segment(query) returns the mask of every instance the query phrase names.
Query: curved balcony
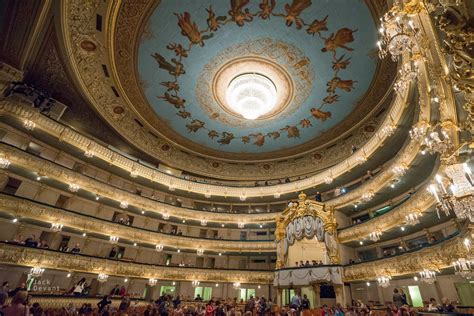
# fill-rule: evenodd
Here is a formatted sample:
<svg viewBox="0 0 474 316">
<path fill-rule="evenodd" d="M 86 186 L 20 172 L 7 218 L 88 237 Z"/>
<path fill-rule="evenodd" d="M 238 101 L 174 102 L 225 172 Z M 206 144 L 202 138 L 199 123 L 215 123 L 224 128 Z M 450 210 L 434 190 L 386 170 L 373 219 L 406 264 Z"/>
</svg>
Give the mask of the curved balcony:
<svg viewBox="0 0 474 316">
<path fill-rule="evenodd" d="M 380 129 L 362 148 L 348 158 L 323 172 L 295 182 L 262 187 L 239 188 L 198 183 L 174 177 L 139 163 L 117 153 L 50 119 L 39 114 L 34 109 L 10 100 L 0 101 L 0 111 L 4 114 L 15 116 L 27 120 L 33 120 L 36 126 L 47 133 L 84 151 L 93 150 L 95 156 L 107 162 L 136 175 L 172 188 L 206 195 L 239 197 L 243 199 L 249 197 L 272 196 L 276 194 L 284 194 L 312 187 L 318 184 L 324 183 L 326 178 L 334 178 L 357 166 L 378 150 L 381 144 L 387 140 L 389 136 Z M 406 107 L 410 89 L 406 89 L 404 97 L 397 95 L 393 105 L 381 126 L 394 125 L 400 120 Z"/>
<path fill-rule="evenodd" d="M 427 268 L 436 270 L 440 270 L 451 267 L 453 262 L 460 258 L 466 258 L 470 252 L 465 245 L 465 238 L 471 239 L 474 232 L 474 226 L 471 225 L 458 234 L 455 234 L 445 240 L 432 245 L 426 245 L 421 248 L 415 248 L 404 253 L 381 259 L 375 259 L 368 261 L 347 265 L 344 266 L 344 282 L 375 280 L 380 276 L 389 276 L 393 277 L 405 275 L 415 274 Z"/>
<path fill-rule="evenodd" d="M 3 264 L 12 264 L 21 266 L 34 267 L 38 266 L 45 269 L 51 269 L 89 273 L 105 273 L 109 275 L 135 278 L 192 281 L 196 280 L 208 282 L 232 282 L 263 284 L 272 284 L 274 274 L 273 271 L 263 270 L 245 270 L 229 269 L 172 267 L 164 265 L 158 265 L 142 263 L 135 263 L 124 260 L 111 260 L 98 257 L 81 254 L 74 254 L 45 249 L 32 248 L 3 242 L 0 242 L 0 262 Z"/>
<path fill-rule="evenodd" d="M 152 245 L 162 244 L 164 247 L 169 246 L 176 248 L 197 250 L 201 248 L 207 251 L 222 252 L 275 252 L 275 245 L 273 240 L 266 241 L 256 240 L 252 240 L 240 241 L 224 239 L 213 239 L 185 236 L 179 236 L 161 233 L 147 229 L 123 225 L 97 217 L 82 214 L 78 212 L 63 209 L 50 206 L 37 202 L 0 193 L 0 206 L 2 210 L 17 218 L 29 218 L 49 223 L 53 223 L 58 222 L 65 226 L 87 232 L 97 232 L 109 236 L 116 236 L 121 239 L 134 241 L 139 240 L 144 243 L 148 243 Z"/>
<path fill-rule="evenodd" d="M 414 193 L 412 197 L 405 202 L 385 213 L 361 223 L 338 230 L 338 238 L 341 243 L 347 243 L 356 240 L 360 240 L 365 238 L 376 229 L 382 231 L 386 231 L 400 226 L 400 224 L 406 222 L 406 216 L 412 213 L 420 215 L 430 210 L 436 203 L 435 198 L 427 190 L 429 184 L 427 183 Z"/>
</svg>

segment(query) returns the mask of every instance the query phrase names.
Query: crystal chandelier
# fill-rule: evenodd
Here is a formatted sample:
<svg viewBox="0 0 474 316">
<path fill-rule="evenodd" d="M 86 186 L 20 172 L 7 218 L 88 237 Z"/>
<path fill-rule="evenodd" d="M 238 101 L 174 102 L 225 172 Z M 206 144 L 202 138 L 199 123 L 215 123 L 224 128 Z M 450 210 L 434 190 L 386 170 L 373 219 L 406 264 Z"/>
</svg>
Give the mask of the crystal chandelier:
<svg viewBox="0 0 474 316">
<path fill-rule="evenodd" d="M 459 259 L 453 263 L 453 266 L 455 270 L 455 274 L 467 279 L 471 279 L 474 275 L 474 260 L 464 259 L 466 258 L 461 258 Z"/>
<path fill-rule="evenodd" d="M 226 90 L 226 100 L 230 108 L 235 112 L 239 114 L 246 119 L 253 120 L 272 111 L 275 106 L 277 99 L 277 92 L 276 87 L 270 79 L 260 74 L 252 73 L 246 73 L 233 78 Z"/>
<path fill-rule="evenodd" d="M 394 134 L 395 130 L 396 130 L 396 126 L 393 124 L 389 124 L 382 127 L 381 132 L 383 134 L 387 137 L 388 137 Z"/>
<path fill-rule="evenodd" d="M 132 170 L 130 173 L 130 177 L 133 178 L 137 178 L 138 176 L 138 171 L 136 170 Z"/>
<path fill-rule="evenodd" d="M 378 285 L 382 287 L 382 288 L 386 288 L 390 286 L 390 282 L 391 278 L 390 276 L 381 276 L 377 278 Z"/>
<path fill-rule="evenodd" d="M 104 273 L 99 273 L 97 279 L 98 282 L 103 283 L 107 281 L 109 277 L 110 276 Z"/>
<path fill-rule="evenodd" d="M 119 240 L 119 237 L 115 236 L 110 236 L 110 243 L 115 244 L 117 244 Z"/>
<path fill-rule="evenodd" d="M 238 222 L 238 228 L 244 228 L 245 224 L 244 222 Z"/>
<path fill-rule="evenodd" d="M 195 287 L 199 286 L 200 282 L 197 280 L 193 280 L 191 284 L 193 286 L 191 287 Z"/>
<path fill-rule="evenodd" d="M 241 283 L 240 282 L 237 282 L 233 283 L 233 288 L 235 289 L 239 289 L 241 287 Z"/>
<path fill-rule="evenodd" d="M 170 217 L 170 215 L 166 213 L 165 212 L 162 216 L 164 220 L 168 220 Z"/>
<path fill-rule="evenodd" d="M 197 251 L 197 256 L 203 256 L 204 252 L 204 249 L 200 248 L 198 248 Z"/>
<path fill-rule="evenodd" d="M 453 145 L 447 132 L 443 129 L 441 129 L 440 132 L 434 130 L 429 133 L 424 139 L 421 145 L 421 153 L 424 154 L 427 152 L 431 154 L 435 154 L 438 153 L 442 155 L 448 152 L 448 150 L 452 149 Z"/>
<path fill-rule="evenodd" d="M 68 190 L 72 192 L 74 192 L 72 193 L 78 192 L 79 188 L 80 189 L 79 185 L 75 184 L 76 183 L 71 183 L 70 185 L 69 183 Z"/>
<path fill-rule="evenodd" d="M 440 211 L 445 213 L 446 217 L 453 211 L 457 217 L 461 219 L 469 219 L 469 221 L 474 222 L 474 197 L 472 193 L 461 196 L 456 196 L 456 184 L 450 184 L 449 192 L 445 183 L 451 183 L 451 179 L 443 178 L 438 173 L 435 177 L 436 183 L 429 186 L 428 190 L 435 198 L 437 203 L 436 208 L 439 217 Z"/>
<path fill-rule="evenodd" d="M 405 216 L 405 221 L 406 225 L 414 226 L 420 223 L 420 221 L 417 213 L 411 213 Z"/>
<path fill-rule="evenodd" d="M 408 62 L 404 64 L 403 65 L 399 71 L 399 75 L 397 80 L 394 84 L 394 90 L 399 94 L 403 94 L 410 84 L 412 82 L 417 78 L 418 69 L 418 65 L 415 61 L 413 64 L 413 67 L 411 62 Z"/>
<path fill-rule="evenodd" d="M 428 130 L 429 126 L 426 122 L 421 122 L 418 124 L 413 126 L 409 133 L 411 139 L 417 142 L 419 142 L 423 141 L 425 137 Z"/>
<path fill-rule="evenodd" d="M 203 226 L 207 226 L 207 220 L 205 219 L 201 219 L 200 223 L 202 227 Z"/>
<path fill-rule="evenodd" d="M 367 161 L 367 157 L 366 159 L 365 155 L 361 154 L 363 155 L 358 156 L 356 159 L 356 161 L 360 164 L 362 164 L 366 162 Z"/>
<path fill-rule="evenodd" d="M 163 244 L 157 244 L 155 247 L 156 251 L 158 252 L 162 252 L 164 248 Z"/>
<path fill-rule="evenodd" d="M 35 130 L 33 129 L 37 126 L 36 125 L 33 121 L 29 120 L 25 120 L 23 123 L 23 127 L 28 130 Z"/>
<path fill-rule="evenodd" d="M 205 196 L 204 194 L 205 198 L 211 198 L 211 193 L 208 191 L 206 191 Z"/>
<path fill-rule="evenodd" d="M 29 274 L 32 278 L 33 277 L 37 278 L 42 276 L 45 270 L 44 268 L 38 267 L 34 267 L 30 270 Z"/>
<path fill-rule="evenodd" d="M 247 195 L 243 194 L 239 196 L 240 201 L 245 201 L 246 200 L 246 196 Z"/>
<path fill-rule="evenodd" d="M 280 198 L 281 195 L 280 192 L 276 192 L 275 194 L 274 192 L 274 198 L 276 199 Z"/>
<path fill-rule="evenodd" d="M 0 158 L 0 168 L 2 169 L 6 169 L 10 166 L 11 162 L 8 159 L 4 158 Z"/>
<path fill-rule="evenodd" d="M 369 239 L 374 242 L 375 242 L 379 241 L 382 234 L 382 232 L 378 230 L 375 231 L 370 233 L 369 235 Z"/>
<path fill-rule="evenodd" d="M 326 184 L 330 184 L 335 180 L 330 176 L 326 176 L 324 180 Z"/>
<path fill-rule="evenodd" d="M 436 280 L 436 272 L 432 270 L 424 269 L 423 271 L 419 272 L 421 281 L 422 281 L 428 284 L 433 284 Z"/>
<path fill-rule="evenodd" d="M 408 167 L 406 164 L 402 163 L 398 165 L 397 165 L 392 168 L 392 171 L 397 179 L 400 178 L 405 175 L 408 169 Z"/>
<path fill-rule="evenodd" d="M 419 30 L 415 26 L 412 19 L 408 15 L 401 6 L 395 5 L 380 19 L 381 23 L 381 26 L 379 30 L 380 34 L 380 39 L 377 43 L 379 50 L 379 56 L 381 59 L 385 58 L 389 53 L 393 61 L 398 61 L 403 53 L 407 53 L 415 54 L 418 50 L 415 38 Z"/>
<path fill-rule="evenodd" d="M 95 152 L 90 149 L 88 149 L 84 151 L 84 156 L 87 158 L 93 158 L 95 154 L 93 153 Z"/>
<path fill-rule="evenodd" d="M 57 223 L 52 223 L 51 226 L 51 231 L 56 232 L 58 232 L 62 230 L 63 226 L 62 224 L 55 222 Z"/>
<path fill-rule="evenodd" d="M 158 280 L 154 278 L 150 278 L 148 281 L 148 284 L 153 287 L 154 286 L 157 284 Z"/>
<path fill-rule="evenodd" d="M 366 192 L 361 196 L 362 201 L 367 202 L 368 202 L 374 198 L 375 194 L 373 190 L 370 190 Z"/>
<path fill-rule="evenodd" d="M 120 205 L 120 208 L 124 209 L 128 208 L 128 204 L 129 206 L 128 202 L 124 201 L 121 201 L 119 207 Z"/>
</svg>

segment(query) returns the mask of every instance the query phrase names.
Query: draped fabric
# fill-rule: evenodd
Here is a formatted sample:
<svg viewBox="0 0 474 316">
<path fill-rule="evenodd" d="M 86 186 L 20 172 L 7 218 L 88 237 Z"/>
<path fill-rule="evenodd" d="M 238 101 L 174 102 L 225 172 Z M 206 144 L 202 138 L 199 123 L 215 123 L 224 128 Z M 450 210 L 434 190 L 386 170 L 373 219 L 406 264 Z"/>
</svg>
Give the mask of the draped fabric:
<svg viewBox="0 0 474 316">
<path fill-rule="evenodd" d="M 324 229 L 324 224 L 322 220 L 318 217 L 308 216 L 297 218 L 290 222 L 286 228 L 286 237 L 284 240 L 283 250 L 286 255 L 289 246 L 293 245 L 296 240 L 300 240 L 304 238 L 310 239 L 316 237 L 318 241 L 323 242 L 325 238 Z"/>
<path fill-rule="evenodd" d="M 342 284 L 342 268 L 338 266 L 324 266 L 322 267 L 315 267 L 301 268 L 289 270 L 281 270 L 275 272 L 274 285 L 277 286 L 308 285 L 314 282 L 331 282 L 334 284 Z"/>
</svg>

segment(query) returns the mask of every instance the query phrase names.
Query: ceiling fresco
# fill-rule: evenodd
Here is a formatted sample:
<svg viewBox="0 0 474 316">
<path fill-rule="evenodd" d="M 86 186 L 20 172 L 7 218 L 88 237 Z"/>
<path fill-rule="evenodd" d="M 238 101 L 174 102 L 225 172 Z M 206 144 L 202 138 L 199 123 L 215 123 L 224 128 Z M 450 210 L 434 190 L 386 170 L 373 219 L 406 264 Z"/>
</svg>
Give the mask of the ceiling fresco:
<svg viewBox="0 0 474 316">
<path fill-rule="evenodd" d="M 264 1 L 204 1 L 162 0 L 149 18 L 140 41 L 137 64 L 143 92 L 157 116 L 183 137 L 208 148 L 233 153 L 256 153 L 277 151 L 300 145 L 318 137 L 348 117 L 371 86 L 377 63 L 375 51 L 376 27 L 369 9 L 363 1 L 351 1 L 350 5 L 345 0 L 319 1 L 311 0 Z M 277 109 L 267 116 L 253 120 L 248 120 L 228 110 L 223 93 L 228 83 L 233 77 L 246 72 L 255 72 L 263 74 L 272 80 L 281 94 Z"/>
</svg>

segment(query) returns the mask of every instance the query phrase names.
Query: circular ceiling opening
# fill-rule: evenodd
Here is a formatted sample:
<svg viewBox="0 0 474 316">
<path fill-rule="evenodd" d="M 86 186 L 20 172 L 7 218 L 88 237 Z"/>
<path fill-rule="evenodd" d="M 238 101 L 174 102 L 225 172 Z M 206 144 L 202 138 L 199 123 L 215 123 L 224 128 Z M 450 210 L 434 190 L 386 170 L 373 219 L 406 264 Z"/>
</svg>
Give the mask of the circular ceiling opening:
<svg viewBox="0 0 474 316">
<path fill-rule="evenodd" d="M 267 77 L 263 75 L 255 73 L 244 73 L 233 78 L 230 82 L 226 90 L 226 100 L 231 109 L 245 118 L 249 120 L 254 120 L 272 111 L 277 103 L 277 90 L 275 84 Z"/>
</svg>

